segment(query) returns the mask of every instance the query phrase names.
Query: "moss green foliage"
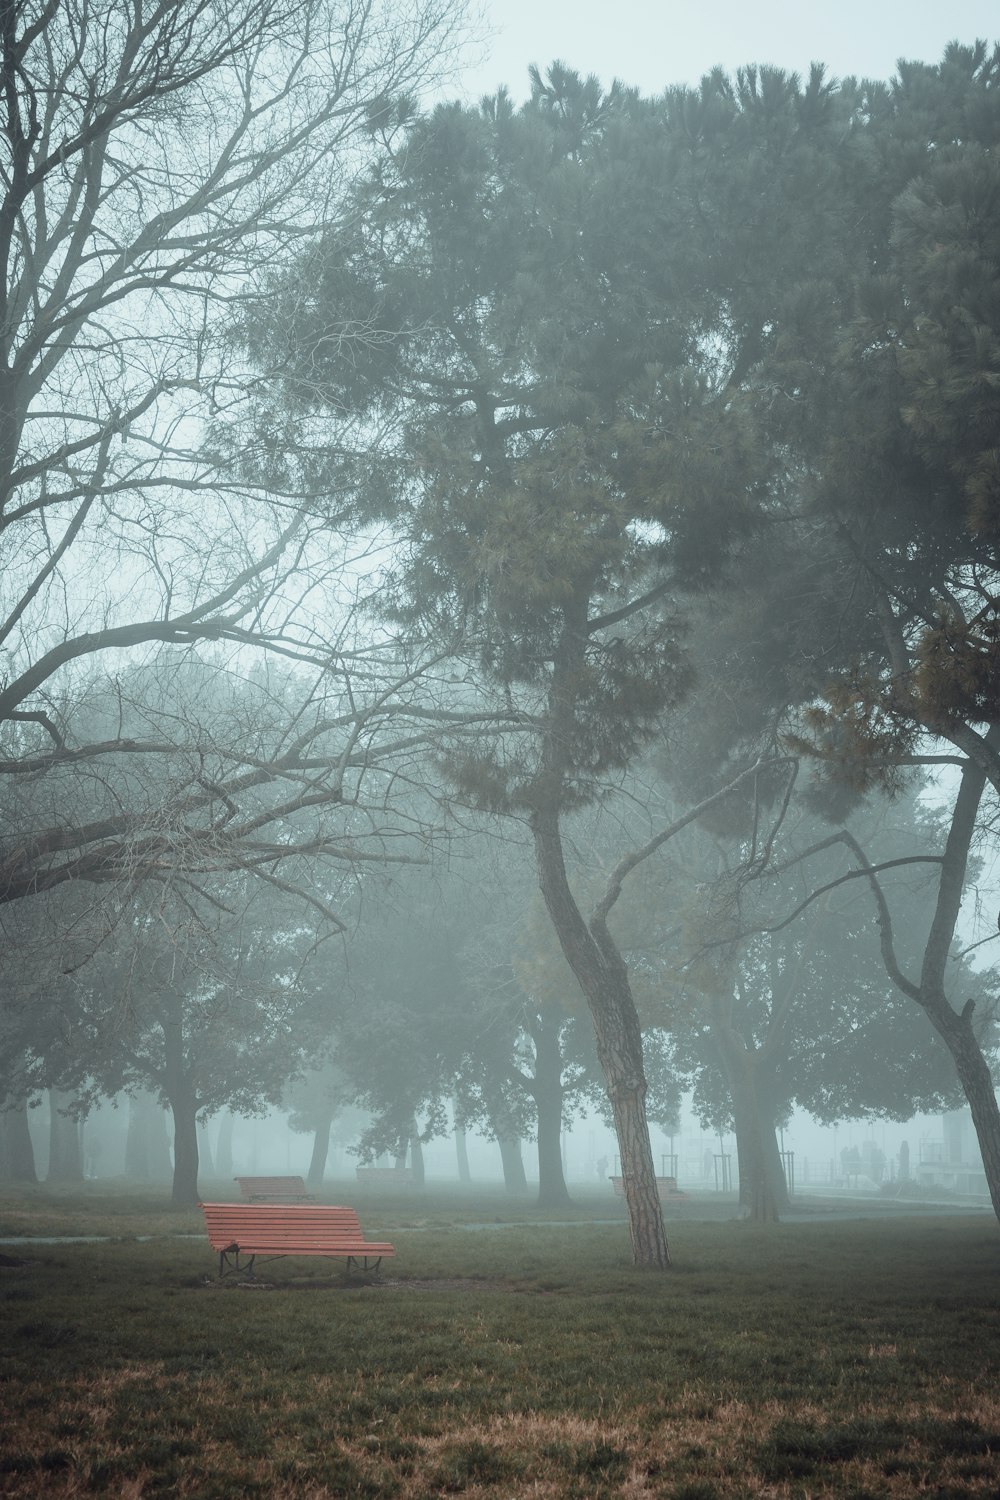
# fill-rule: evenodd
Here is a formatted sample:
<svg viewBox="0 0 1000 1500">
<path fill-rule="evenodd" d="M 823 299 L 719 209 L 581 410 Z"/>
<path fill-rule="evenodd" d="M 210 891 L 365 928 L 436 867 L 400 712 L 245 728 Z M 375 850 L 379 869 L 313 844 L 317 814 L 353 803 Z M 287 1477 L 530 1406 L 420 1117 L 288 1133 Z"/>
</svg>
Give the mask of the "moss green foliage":
<svg viewBox="0 0 1000 1500">
<path fill-rule="evenodd" d="M 625 1224 L 592 1222 L 595 1205 L 581 1205 L 577 1224 L 495 1223 L 501 1200 L 470 1202 L 465 1212 L 479 1232 L 460 1225 L 456 1198 L 434 1205 L 384 1204 L 364 1217 L 371 1233 L 391 1232 L 399 1254 L 380 1285 L 345 1281 L 341 1268 L 288 1259 L 263 1269 L 257 1285 L 220 1284 L 205 1240 L 165 1235 L 137 1243 L 3 1246 L 0 1286 L 6 1335 L 0 1363 L 8 1430 L 0 1463 L 0 1493 L 9 1496 L 425 1496 L 434 1494 L 584 1496 L 908 1496 L 927 1488 L 935 1496 L 995 1495 L 1000 1478 L 1000 1402 L 997 1398 L 996 1228 L 987 1219 L 965 1218 L 754 1226 L 733 1222 L 682 1222 L 672 1225 L 673 1272 L 664 1278 L 631 1269 Z M 150 1205 L 142 1205 L 133 1223 L 141 1231 Z"/>
</svg>

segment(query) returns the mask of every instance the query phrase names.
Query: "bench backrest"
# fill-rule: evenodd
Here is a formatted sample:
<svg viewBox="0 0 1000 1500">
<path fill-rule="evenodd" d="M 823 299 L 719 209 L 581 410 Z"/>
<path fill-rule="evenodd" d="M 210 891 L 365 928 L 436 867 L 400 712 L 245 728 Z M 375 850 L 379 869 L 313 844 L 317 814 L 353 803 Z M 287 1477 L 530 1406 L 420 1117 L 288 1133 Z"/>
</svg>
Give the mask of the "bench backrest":
<svg viewBox="0 0 1000 1500">
<path fill-rule="evenodd" d="M 263 1236 L 291 1242 L 305 1243 L 319 1239 L 363 1243 L 363 1231 L 354 1208 L 324 1205 L 217 1203 L 201 1203 L 211 1244 L 214 1249 L 223 1250 L 239 1240 Z"/>
<path fill-rule="evenodd" d="M 308 1198 L 310 1195 L 302 1176 L 238 1176 L 234 1179 L 238 1184 L 244 1197 L 250 1199 L 272 1197 L 295 1197 Z"/>
</svg>

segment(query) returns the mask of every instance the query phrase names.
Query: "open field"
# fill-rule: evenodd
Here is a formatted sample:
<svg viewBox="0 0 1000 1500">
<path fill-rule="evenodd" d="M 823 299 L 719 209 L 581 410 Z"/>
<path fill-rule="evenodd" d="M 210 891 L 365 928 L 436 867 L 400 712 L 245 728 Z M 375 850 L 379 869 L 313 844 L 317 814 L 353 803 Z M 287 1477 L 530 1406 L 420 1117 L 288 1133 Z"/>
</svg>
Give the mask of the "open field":
<svg viewBox="0 0 1000 1500">
<path fill-rule="evenodd" d="M 381 1284 L 347 1283 L 340 1263 L 288 1259 L 262 1267 L 256 1285 L 220 1284 L 197 1214 L 172 1211 L 165 1196 L 135 1197 L 90 1185 L 84 1193 L 0 1190 L 0 1234 L 27 1238 L 0 1246 L 2 1299 L 0 1496 L 226 1497 L 468 1496 L 661 1496 L 684 1500 L 736 1497 L 993 1497 L 1000 1493 L 1000 1232 L 991 1216 L 903 1216 L 884 1222 L 843 1219 L 762 1227 L 688 1217 L 670 1226 L 674 1271 L 662 1276 L 632 1270 L 620 1207 L 594 1196 L 556 1227 L 538 1210 L 493 1198 L 353 1197 L 367 1232 L 397 1244 Z M 33 1243 L 31 1234 L 116 1235 L 103 1243 Z"/>
</svg>

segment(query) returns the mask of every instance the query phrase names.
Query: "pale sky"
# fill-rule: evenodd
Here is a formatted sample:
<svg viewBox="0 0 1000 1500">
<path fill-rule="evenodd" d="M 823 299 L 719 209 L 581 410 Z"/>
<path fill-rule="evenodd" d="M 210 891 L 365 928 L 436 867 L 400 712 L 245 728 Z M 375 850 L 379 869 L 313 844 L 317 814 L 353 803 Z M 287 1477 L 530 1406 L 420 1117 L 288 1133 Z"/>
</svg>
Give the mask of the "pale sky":
<svg viewBox="0 0 1000 1500">
<path fill-rule="evenodd" d="M 527 95 L 527 66 L 535 62 L 543 69 L 556 58 L 582 74 L 596 73 L 606 86 L 616 77 L 648 94 L 657 94 L 673 83 L 694 83 L 717 63 L 730 71 L 747 62 L 772 63 L 803 74 L 813 60 L 826 62 L 829 74 L 889 78 L 899 57 L 936 63 L 948 41 L 1000 40 L 1000 0 L 480 0 L 487 25 L 493 31 L 485 61 L 463 72 L 459 92 L 472 101 L 504 84 L 517 100 Z"/>
</svg>

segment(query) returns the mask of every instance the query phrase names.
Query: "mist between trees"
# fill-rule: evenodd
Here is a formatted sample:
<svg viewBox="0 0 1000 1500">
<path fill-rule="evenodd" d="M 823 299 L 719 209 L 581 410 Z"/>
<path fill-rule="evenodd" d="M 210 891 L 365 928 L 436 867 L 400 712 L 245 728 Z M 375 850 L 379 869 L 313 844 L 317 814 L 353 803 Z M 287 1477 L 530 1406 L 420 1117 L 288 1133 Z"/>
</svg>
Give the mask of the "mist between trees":
<svg viewBox="0 0 1000 1500">
<path fill-rule="evenodd" d="M 669 1265 L 647 1119 L 669 1124 L 688 1086 L 705 1122 L 736 1129 L 741 1199 L 755 1218 L 780 1213 L 784 1190 L 774 1133 L 797 1105 L 824 1122 L 861 1114 L 894 1118 L 969 1101 L 995 1209 L 1000 1213 L 1000 1123 L 990 1070 L 996 1042 L 991 909 L 971 941 L 959 920 L 993 847 L 1000 768 L 998 697 L 1000 53 L 976 42 L 878 83 L 750 68 L 650 99 L 551 67 L 519 108 L 506 97 L 421 109 L 419 92 L 448 73 L 466 33 L 453 0 L 386 6 L 301 3 L 51 4 L 4 12 L 0 457 L 3 993 L 0 1034 L 7 1173 L 25 1172 L 23 1105 L 50 1087 L 79 1115 L 104 1096 L 152 1093 L 173 1112 L 175 1201 L 197 1198 L 198 1120 L 285 1103 L 324 1140 L 338 1110 L 364 1109 L 363 1155 L 433 1138 L 448 1111 L 498 1140 L 513 1179 L 522 1136 L 537 1137 L 540 1192 L 560 1200 L 559 1124 L 584 1099 L 614 1123 L 636 1264 Z"/>
</svg>

